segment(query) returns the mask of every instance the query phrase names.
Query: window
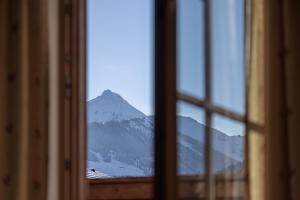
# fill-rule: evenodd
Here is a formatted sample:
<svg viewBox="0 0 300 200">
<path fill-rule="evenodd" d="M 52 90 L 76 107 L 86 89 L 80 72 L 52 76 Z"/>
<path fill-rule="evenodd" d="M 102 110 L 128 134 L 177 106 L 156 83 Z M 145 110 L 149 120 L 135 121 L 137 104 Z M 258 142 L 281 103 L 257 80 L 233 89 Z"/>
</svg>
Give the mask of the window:
<svg viewBox="0 0 300 200">
<path fill-rule="evenodd" d="M 65 20 L 66 36 L 73 45 L 65 44 L 66 56 L 70 52 L 73 64 L 77 64 L 78 68 L 71 68 L 66 61 L 65 73 L 79 80 L 83 92 L 78 92 L 79 99 L 71 98 L 71 103 L 66 100 L 66 108 L 70 115 L 75 113 L 73 109 L 85 99 L 89 102 L 83 103 L 80 112 L 86 111 L 86 120 L 84 124 L 78 119 L 80 136 L 87 139 L 86 148 L 78 150 L 76 145 L 66 152 L 64 157 L 66 169 L 70 164 L 67 158 L 79 152 L 83 155 L 78 163 L 85 157 L 88 165 L 78 165 L 84 177 L 88 177 L 90 199 L 116 199 L 129 198 L 133 199 L 159 197 L 163 199 L 175 199 L 176 195 L 185 198 L 202 198 L 227 197 L 232 199 L 245 197 L 245 157 L 244 153 L 245 119 L 245 89 L 244 34 L 244 1 L 238 0 L 221 1 L 179 0 L 154 1 L 148 0 L 73 0 L 77 6 L 70 11 L 78 15 L 67 15 Z M 75 123 L 72 117 L 65 122 L 75 132 L 76 127 L 70 126 Z M 87 65 L 81 57 L 75 59 L 74 55 L 86 55 Z M 73 42 L 79 39 L 87 43 L 87 49 L 79 42 Z M 82 24 L 87 26 L 78 26 L 78 19 L 86 19 Z M 64 175 L 68 178 L 73 176 L 71 171 Z M 69 12 L 71 8 L 65 5 L 65 13 Z M 86 140 L 78 140 L 76 144 L 82 144 Z M 79 29 L 85 33 L 73 31 Z M 86 13 L 87 18 L 80 14 Z M 70 133 L 67 137 L 73 138 Z"/>
</svg>

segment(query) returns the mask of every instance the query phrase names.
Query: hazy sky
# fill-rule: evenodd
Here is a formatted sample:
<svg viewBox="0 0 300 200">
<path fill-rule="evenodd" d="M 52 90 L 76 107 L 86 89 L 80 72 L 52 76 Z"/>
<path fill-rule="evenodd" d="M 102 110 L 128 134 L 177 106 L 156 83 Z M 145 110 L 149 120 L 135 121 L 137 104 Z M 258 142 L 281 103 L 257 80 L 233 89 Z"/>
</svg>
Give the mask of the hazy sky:
<svg viewBox="0 0 300 200">
<path fill-rule="evenodd" d="M 153 114 L 153 92 L 154 48 L 154 23 L 153 0 L 88 0 L 88 101 L 100 95 L 105 89 L 109 89 L 119 94 L 131 104 L 148 115 Z M 243 0 L 213 0 L 213 99 L 215 103 L 243 114 L 244 110 L 244 50 L 243 46 L 244 38 L 244 13 Z M 178 31 L 178 90 L 201 98 L 204 94 L 204 76 L 203 17 L 203 0 L 178 0 Z M 219 116 L 214 116 L 214 127 L 230 135 L 243 134 L 243 126 Z M 185 103 L 178 103 L 178 110 L 179 114 L 193 117 L 198 121 L 203 122 L 204 113 Z"/>
</svg>

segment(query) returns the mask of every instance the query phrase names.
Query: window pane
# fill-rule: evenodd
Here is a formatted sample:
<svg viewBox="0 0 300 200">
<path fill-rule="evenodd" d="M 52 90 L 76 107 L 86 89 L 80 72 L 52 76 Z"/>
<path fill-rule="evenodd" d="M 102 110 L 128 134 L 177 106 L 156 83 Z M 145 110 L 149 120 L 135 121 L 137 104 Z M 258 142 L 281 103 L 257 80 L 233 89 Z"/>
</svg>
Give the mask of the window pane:
<svg viewBox="0 0 300 200">
<path fill-rule="evenodd" d="M 178 175 L 203 175 L 204 171 L 204 159 L 205 161 L 204 154 L 205 156 L 204 147 L 205 126 L 204 123 L 204 111 L 200 108 L 189 104 L 182 101 L 178 101 L 177 106 L 177 126 L 178 164 Z"/>
<path fill-rule="evenodd" d="M 178 182 L 179 192 L 180 198 L 185 199 L 195 199 L 199 194 L 203 194 L 203 190 L 205 187 L 205 175 L 204 177 L 205 169 L 205 123 L 204 125 L 205 114 L 203 109 L 182 101 L 177 101 L 177 166 Z"/>
<path fill-rule="evenodd" d="M 245 157 L 245 128 L 244 124 L 224 117 L 219 115 L 213 115 L 212 122 L 213 131 L 212 138 L 213 148 L 215 149 L 215 153 L 213 155 L 213 162 L 215 178 L 216 188 L 222 187 L 226 188 L 225 193 L 231 199 L 243 199 L 245 196 L 245 175 L 244 171 Z"/>
<path fill-rule="evenodd" d="M 213 148 L 224 155 L 224 159 L 214 159 L 215 163 L 214 164 L 216 173 L 222 173 L 228 171 L 236 171 L 243 172 L 244 154 L 245 128 L 244 124 L 215 114 L 212 119 L 213 137 L 212 136 L 213 142 Z"/>
<path fill-rule="evenodd" d="M 213 36 L 212 34 L 213 50 L 213 93 L 213 102 L 221 106 L 242 114 L 245 114 L 245 63 L 244 32 L 244 0 L 212 0 L 213 13 L 212 28 Z"/>
<path fill-rule="evenodd" d="M 203 1 L 199 0 L 178 0 L 177 3 L 177 68 L 178 72 L 177 81 L 177 87 L 178 91 L 187 94 L 194 96 L 194 97 L 203 98 L 204 94 L 204 41 L 204 27 L 204 15 L 203 11 L 204 7 Z"/>
<path fill-rule="evenodd" d="M 154 135 L 153 130 L 153 71 L 153 16 L 153 0 L 88 0 L 88 66 L 87 89 L 88 93 L 87 106 L 87 115 L 88 137 L 87 173 L 89 178 L 145 177 L 153 175 L 153 139 Z"/>
</svg>

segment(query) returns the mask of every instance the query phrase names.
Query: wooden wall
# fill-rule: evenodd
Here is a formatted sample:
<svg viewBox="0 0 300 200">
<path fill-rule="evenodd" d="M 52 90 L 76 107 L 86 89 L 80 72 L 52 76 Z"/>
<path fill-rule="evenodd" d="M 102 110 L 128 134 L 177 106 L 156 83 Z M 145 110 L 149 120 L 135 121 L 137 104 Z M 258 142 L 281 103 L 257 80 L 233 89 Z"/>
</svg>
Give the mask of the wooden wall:
<svg viewBox="0 0 300 200">
<path fill-rule="evenodd" d="M 284 43 L 286 77 L 287 81 L 286 88 L 287 86 L 287 102 L 288 134 L 289 149 L 288 150 L 289 155 L 288 156 L 290 161 L 289 165 L 290 167 L 289 172 L 291 187 L 291 199 L 296 200 L 300 199 L 300 154 L 299 156 L 300 148 L 300 20 L 300 1 L 294 0 L 285 0 L 282 7 L 284 15 L 284 20 L 283 20 L 285 32 L 284 35 L 285 45 Z"/>
<path fill-rule="evenodd" d="M 293 0 L 266 0 L 265 16 L 266 20 L 265 25 L 265 46 L 266 66 L 265 85 L 267 98 L 265 103 L 266 105 L 266 150 L 267 154 L 266 161 L 266 169 L 267 175 L 266 179 L 267 187 L 267 199 L 280 200 L 284 199 L 295 200 L 300 199 L 300 159 L 299 155 L 300 149 L 300 129 L 299 131 L 300 118 L 300 41 L 299 37 L 300 33 L 300 24 L 298 19 L 300 18 L 300 2 Z"/>
<path fill-rule="evenodd" d="M 47 12 L 46 0 L 0 0 L 0 9 L 1 17 L 0 24 L 0 98 L 0 181 L 0 199 L 11 200 L 19 199 L 26 200 L 46 199 L 47 173 L 47 162 L 48 156 L 47 152 L 48 138 L 48 48 Z"/>
</svg>

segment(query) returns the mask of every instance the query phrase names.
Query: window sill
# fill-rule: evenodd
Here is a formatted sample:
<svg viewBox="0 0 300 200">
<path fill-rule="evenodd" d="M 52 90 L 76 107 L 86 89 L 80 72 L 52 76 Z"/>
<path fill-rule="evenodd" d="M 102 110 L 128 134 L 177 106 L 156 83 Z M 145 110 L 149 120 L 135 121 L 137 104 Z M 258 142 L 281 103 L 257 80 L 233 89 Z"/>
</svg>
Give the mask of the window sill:
<svg viewBox="0 0 300 200">
<path fill-rule="evenodd" d="M 145 177 L 141 178 L 124 178 L 102 179 L 93 179 L 89 180 L 89 200 L 120 200 L 122 199 L 131 200 L 153 199 L 153 178 L 149 177 Z M 216 196 L 218 200 L 225 199 L 244 199 L 245 193 L 245 179 L 241 178 L 242 177 L 229 178 L 222 175 L 218 175 L 215 179 L 216 183 Z M 179 178 L 179 195 L 181 199 L 205 199 L 205 184 L 203 176 L 185 176 Z"/>
</svg>

